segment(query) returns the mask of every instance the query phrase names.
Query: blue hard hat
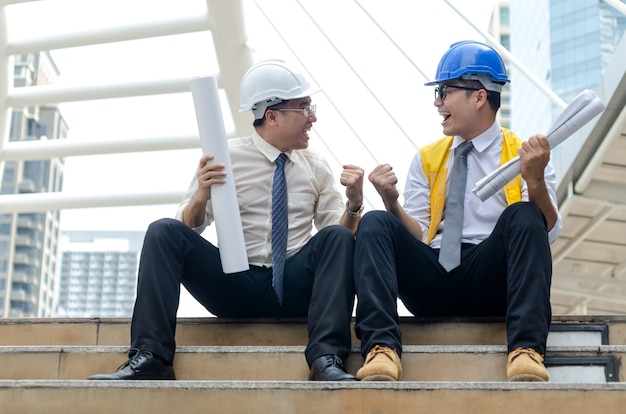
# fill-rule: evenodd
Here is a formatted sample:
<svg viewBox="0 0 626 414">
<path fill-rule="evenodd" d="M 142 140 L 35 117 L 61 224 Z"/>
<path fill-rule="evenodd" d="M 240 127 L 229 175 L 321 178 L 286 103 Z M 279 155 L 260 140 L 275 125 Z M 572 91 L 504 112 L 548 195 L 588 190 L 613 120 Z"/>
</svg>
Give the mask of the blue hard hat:
<svg viewBox="0 0 626 414">
<path fill-rule="evenodd" d="M 488 45 L 477 41 L 467 40 L 453 43 L 450 47 L 444 54 L 439 62 L 435 80 L 424 84 L 430 86 L 446 81 L 457 79 L 478 80 L 488 90 L 501 92 L 502 86 L 510 82 L 509 78 L 507 77 L 505 65 L 502 59 L 495 49 Z"/>
</svg>

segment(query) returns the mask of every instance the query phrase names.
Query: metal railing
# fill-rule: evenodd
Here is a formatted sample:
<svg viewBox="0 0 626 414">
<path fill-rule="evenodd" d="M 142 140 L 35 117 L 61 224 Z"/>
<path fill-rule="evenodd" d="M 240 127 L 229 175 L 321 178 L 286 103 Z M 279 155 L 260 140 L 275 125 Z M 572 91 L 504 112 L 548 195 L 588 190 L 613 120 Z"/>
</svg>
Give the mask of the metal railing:
<svg viewBox="0 0 626 414">
<path fill-rule="evenodd" d="M 124 140 L 83 141 L 75 139 L 8 142 L 12 109 L 40 105 L 190 92 L 190 77 L 110 84 L 95 84 L 76 86 L 49 85 L 14 87 L 14 66 L 15 56 L 59 49 L 98 45 L 117 42 L 196 32 L 209 30 L 212 23 L 208 12 L 198 16 L 140 24 L 122 25 L 109 28 L 77 31 L 70 34 L 54 34 L 30 38 L 26 40 L 12 41 L 7 30 L 7 16 L 6 9 L 20 3 L 36 2 L 41 0 L 0 0 L 0 92 L 0 177 L 6 161 L 107 154 L 119 154 L 137 152 L 178 150 L 199 147 L 198 136 L 156 138 L 142 137 Z M 89 195 L 61 193 L 0 194 L 0 213 L 29 211 L 33 212 L 79 208 L 169 204 L 178 203 L 182 197 L 183 191 Z M 228 1 L 230 13 L 240 13 L 241 3 Z M 207 0 L 207 6 L 223 10 L 223 4 Z"/>
</svg>

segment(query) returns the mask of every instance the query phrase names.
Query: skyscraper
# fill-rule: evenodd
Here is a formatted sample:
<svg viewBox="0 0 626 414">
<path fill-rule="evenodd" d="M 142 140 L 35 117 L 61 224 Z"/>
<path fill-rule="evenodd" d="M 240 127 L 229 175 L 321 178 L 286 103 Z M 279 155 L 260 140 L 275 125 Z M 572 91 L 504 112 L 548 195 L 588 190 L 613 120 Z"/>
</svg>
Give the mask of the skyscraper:
<svg viewBox="0 0 626 414">
<path fill-rule="evenodd" d="M 597 86 L 621 39 L 626 28 L 626 17 L 612 7 L 600 0 L 510 0 L 511 28 L 511 50 L 513 54 L 564 101 L 569 102 L 584 89 L 594 90 Z M 514 67 L 511 71 L 513 108 L 512 127 L 520 136 L 526 137 L 538 132 L 547 132 L 553 120 L 561 112 L 539 88 Z"/>
<path fill-rule="evenodd" d="M 510 50 L 510 17 L 509 0 L 500 0 L 495 6 L 490 20 L 489 29 L 489 34 L 495 38 L 505 49 Z M 511 111 L 510 113 L 511 88 L 516 86 L 508 84 L 503 90 L 501 94 L 501 107 L 497 114 L 499 125 L 505 128 L 511 129 Z M 511 71 L 511 65 L 506 56 L 502 56 L 508 73 Z"/>
<path fill-rule="evenodd" d="M 58 287 L 57 311 L 55 316 L 62 317 L 131 317 L 133 309 L 137 282 L 138 258 L 143 242 L 144 232 L 97 231 L 63 231 L 62 236 L 62 257 Z"/>
<path fill-rule="evenodd" d="M 626 17 L 604 2 L 599 0 L 551 0 L 549 4 L 550 22 L 551 74 L 551 84 L 554 91 L 566 101 L 570 101 L 583 89 L 595 89 L 598 84 L 620 41 L 626 28 Z"/>
<path fill-rule="evenodd" d="M 54 211 L 30 213 L 12 213 L 0 215 L 0 317 L 43 317 L 52 315 L 54 308 L 54 290 L 57 261 L 59 225 L 59 211 Z M 13 194 L 61 191 L 63 178 L 64 160 L 59 158 L 41 160 L 6 161 L 0 189 L 0 194 Z M 22 141 L 52 139 L 62 139 L 66 137 L 68 128 L 58 108 L 53 105 L 40 105 L 13 109 L 10 132 L 10 141 Z M 45 52 L 15 56 L 14 87 L 20 87 L 54 83 L 59 73 L 49 54 Z"/>
</svg>

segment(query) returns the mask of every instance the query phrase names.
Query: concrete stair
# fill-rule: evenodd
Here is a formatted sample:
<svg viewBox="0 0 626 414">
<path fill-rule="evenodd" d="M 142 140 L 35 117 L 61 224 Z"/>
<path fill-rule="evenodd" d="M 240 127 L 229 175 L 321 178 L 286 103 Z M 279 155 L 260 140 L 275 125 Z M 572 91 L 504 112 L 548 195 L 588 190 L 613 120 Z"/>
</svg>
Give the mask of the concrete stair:
<svg viewBox="0 0 626 414">
<path fill-rule="evenodd" d="M 174 365 L 178 381 L 94 382 L 84 380 L 88 375 L 111 372 L 127 359 L 130 325 L 128 319 L 0 319 L 0 413 L 135 412 L 201 413 L 212 412 L 234 413 L 405 412 L 479 413 L 565 412 L 569 413 L 624 412 L 626 382 L 621 363 L 626 352 L 626 317 L 610 316 L 554 317 L 546 358 L 552 381 L 544 384 L 508 383 L 505 378 L 506 350 L 505 323 L 499 319 L 435 319 L 401 318 L 404 341 L 403 358 L 404 378 L 399 383 L 316 383 L 307 381 L 308 369 L 303 354 L 307 339 L 306 322 L 301 319 L 230 320 L 213 318 L 179 318 L 177 333 L 177 352 Z M 362 365 L 357 339 L 353 338 L 353 352 L 346 362 L 347 369 L 353 373 Z"/>
</svg>

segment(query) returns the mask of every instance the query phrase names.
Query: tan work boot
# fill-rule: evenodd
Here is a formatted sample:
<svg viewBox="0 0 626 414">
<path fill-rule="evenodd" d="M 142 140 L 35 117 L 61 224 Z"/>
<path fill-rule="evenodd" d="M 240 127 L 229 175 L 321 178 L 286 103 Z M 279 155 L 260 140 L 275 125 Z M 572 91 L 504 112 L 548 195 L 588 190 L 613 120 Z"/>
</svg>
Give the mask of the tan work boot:
<svg viewBox="0 0 626 414">
<path fill-rule="evenodd" d="M 549 374 L 543 363 L 544 359 L 542 355 L 530 348 L 517 348 L 508 354 L 507 371 L 507 377 L 509 381 L 527 381 L 532 382 L 549 381 Z"/>
<path fill-rule="evenodd" d="M 356 375 L 357 379 L 364 381 L 399 381 L 402 375 L 402 368 L 399 355 L 395 350 L 387 347 L 377 345 L 369 351 L 364 364 L 358 371 Z"/>
</svg>

